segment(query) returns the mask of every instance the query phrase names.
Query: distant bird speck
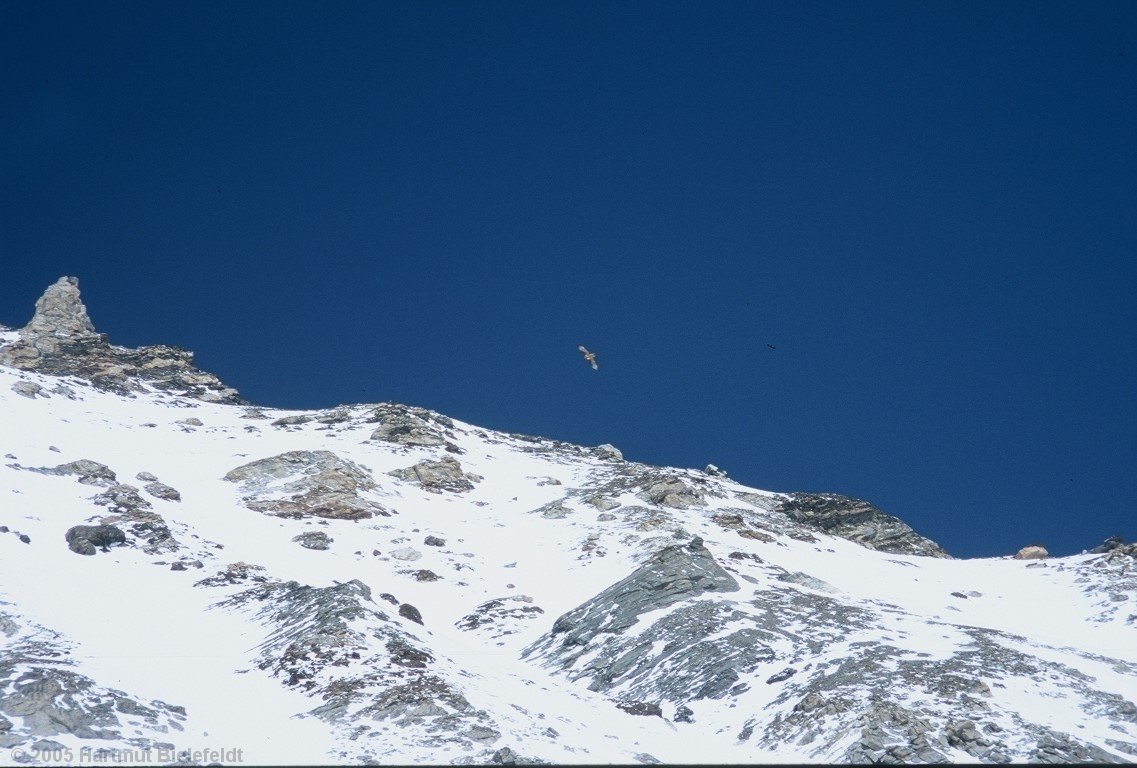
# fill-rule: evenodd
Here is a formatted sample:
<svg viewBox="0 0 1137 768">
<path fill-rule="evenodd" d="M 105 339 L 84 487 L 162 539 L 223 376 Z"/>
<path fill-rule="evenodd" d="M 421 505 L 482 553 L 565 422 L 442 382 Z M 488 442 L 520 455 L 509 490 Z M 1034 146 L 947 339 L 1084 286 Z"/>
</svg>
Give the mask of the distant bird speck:
<svg viewBox="0 0 1137 768">
<path fill-rule="evenodd" d="M 766 346 L 771 349 L 775 349 L 776 348 L 775 345 L 767 343 Z"/>
<path fill-rule="evenodd" d="M 589 362 L 593 370 L 598 370 L 598 365 L 596 361 L 596 355 L 588 350 L 582 345 L 578 345 L 578 349 L 583 355 L 586 361 Z"/>
</svg>

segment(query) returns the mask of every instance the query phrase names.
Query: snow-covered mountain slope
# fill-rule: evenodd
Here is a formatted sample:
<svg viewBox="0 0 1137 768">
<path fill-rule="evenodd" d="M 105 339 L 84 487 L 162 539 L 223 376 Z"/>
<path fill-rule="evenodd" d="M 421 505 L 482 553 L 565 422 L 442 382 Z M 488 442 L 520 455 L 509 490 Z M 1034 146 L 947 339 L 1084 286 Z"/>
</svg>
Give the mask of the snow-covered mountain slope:
<svg viewBox="0 0 1137 768">
<path fill-rule="evenodd" d="M 67 348 L 68 335 L 94 332 L 77 323 L 78 286 L 67 282 L 45 306 L 31 333 L 0 330 L 0 761 L 77 762 L 82 750 L 152 750 L 153 759 L 252 763 L 723 762 L 1134 761 L 1137 751 L 1137 546 L 1053 560 L 956 560 L 897 520 L 844 496 L 770 493 L 741 486 L 719 472 L 657 467 L 625 460 L 610 446 L 592 448 L 479 428 L 431 411 L 394 404 L 351 405 L 307 413 L 250 407 L 208 374 L 185 374 L 190 358 L 123 371 L 111 364 L 131 352 L 105 343 Z"/>
</svg>

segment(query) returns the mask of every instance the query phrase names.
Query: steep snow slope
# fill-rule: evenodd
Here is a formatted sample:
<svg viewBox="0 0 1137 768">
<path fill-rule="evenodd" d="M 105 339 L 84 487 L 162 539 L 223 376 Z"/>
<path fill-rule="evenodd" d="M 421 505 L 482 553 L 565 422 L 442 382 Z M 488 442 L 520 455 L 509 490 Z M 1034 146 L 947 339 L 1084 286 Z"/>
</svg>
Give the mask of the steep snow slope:
<svg viewBox="0 0 1137 768">
<path fill-rule="evenodd" d="M 346 406 L 314 412 L 280 411 L 188 398 L 139 379 L 99 387 L 84 379 L 0 367 L 0 761 L 74 762 L 81 749 L 242 749 L 240 759 L 251 763 L 718 762 L 1126 761 L 1137 755 L 1137 558 L 1131 550 L 1047 560 L 952 560 L 940 550 L 893 519 L 858 511 L 855 525 L 834 528 L 868 546 L 826 533 L 786 511 L 810 499 L 745 488 L 720 474 L 636 464 L 611 451 L 486 430 L 428 411 L 391 404 Z M 124 541 L 100 548 L 99 534 L 72 529 L 104 524 L 121 531 Z M 17 342 L 17 332 L 3 331 L 0 348 Z"/>
</svg>

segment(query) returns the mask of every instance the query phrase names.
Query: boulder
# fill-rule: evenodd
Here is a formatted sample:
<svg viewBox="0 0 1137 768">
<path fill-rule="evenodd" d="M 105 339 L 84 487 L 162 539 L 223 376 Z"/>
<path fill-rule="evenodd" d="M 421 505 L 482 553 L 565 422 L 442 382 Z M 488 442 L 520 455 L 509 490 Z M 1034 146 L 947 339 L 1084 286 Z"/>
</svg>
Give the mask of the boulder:
<svg viewBox="0 0 1137 768">
<path fill-rule="evenodd" d="M 639 701 L 640 702 L 622 703 L 617 704 L 617 708 L 629 714 L 641 716 L 651 716 L 662 717 L 662 709 L 658 704 Z"/>
<path fill-rule="evenodd" d="M 377 486 L 368 471 L 353 462 L 341 458 L 329 451 L 291 451 L 249 463 L 229 471 L 222 479 L 239 484 L 247 494 L 244 498 L 245 506 L 253 510 L 281 517 L 297 518 L 314 517 L 356 520 L 369 518 L 375 515 L 387 516 L 391 513 L 378 503 L 362 497 L 360 493 L 377 490 Z M 294 494 L 288 498 L 278 498 L 281 492 Z"/>
<path fill-rule="evenodd" d="M 162 483 L 154 481 L 144 486 L 144 490 L 151 495 L 157 498 L 170 501 L 181 501 L 180 493 L 172 487 Z"/>
<path fill-rule="evenodd" d="M 11 390 L 17 394 L 34 400 L 37 395 L 48 398 L 49 396 L 40 385 L 33 382 L 23 381 L 18 381 L 11 386 Z"/>
<path fill-rule="evenodd" d="M 65 534 L 65 538 L 71 551 L 84 555 L 94 555 L 98 549 L 106 552 L 110 546 L 125 543 L 126 539 L 125 533 L 120 529 L 112 525 L 105 525 L 91 526 L 81 525 L 70 528 Z"/>
<path fill-rule="evenodd" d="M 440 493 L 444 491 L 459 492 L 473 490 L 475 481 L 481 481 L 481 476 L 464 473 L 460 464 L 456 459 L 449 456 L 437 461 L 425 460 L 410 467 L 391 471 L 386 474 L 400 479 L 419 483 L 425 490 L 435 493 Z"/>
<path fill-rule="evenodd" d="M 700 506 L 705 505 L 701 492 L 691 488 L 679 478 L 669 477 L 650 484 L 637 496 L 653 504 L 679 509 L 685 509 L 692 506 Z"/>
<path fill-rule="evenodd" d="M 1042 545 L 1030 545 L 1021 549 L 1014 555 L 1014 559 L 1019 560 L 1027 560 L 1044 559 L 1048 557 L 1048 552 Z"/>
<path fill-rule="evenodd" d="M 322 551 L 329 549 L 330 545 L 333 541 L 327 534 L 321 531 L 314 531 L 300 534 L 292 538 L 292 541 L 307 549 Z"/>
<path fill-rule="evenodd" d="M 414 606 L 408 603 L 402 603 L 399 607 L 398 611 L 399 615 L 421 625 L 424 624 L 421 614 Z"/>
<path fill-rule="evenodd" d="M 603 444 L 592 449 L 592 454 L 598 458 L 606 460 L 615 461 L 619 462 L 624 460 L 622 453 L 617 448 L 610 444 Z"/>
</svg>

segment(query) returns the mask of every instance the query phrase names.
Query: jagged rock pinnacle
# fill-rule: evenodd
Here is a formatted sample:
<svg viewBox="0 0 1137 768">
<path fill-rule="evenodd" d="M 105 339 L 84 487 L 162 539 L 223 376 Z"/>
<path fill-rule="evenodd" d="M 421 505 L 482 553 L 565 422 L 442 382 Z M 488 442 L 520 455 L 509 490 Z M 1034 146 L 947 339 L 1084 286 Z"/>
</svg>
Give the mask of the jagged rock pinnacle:
<svg viewBox="0 0 1137 768">
<path fill-rule="evenodd" d="M 194 368 L 192 352 L 176 347 L 156 345 L 130 349 L 112 346 L 105 335 L 96 331 L 81 300 L 77 277 L 64 276 L 48 288 L 36 303 L 34 317 L 19 333 L 19 339 L 7 344 L 0 344 L 0 364 L 48 375 L 74 376 L 88 380 L 98 388 L 129 395 L 149 387 L 211 402 L 244 403 L 235 389 L 225 386 L 215 375 Z"/>
<path fill-rule="evenodd" d="M 22 336 L 27 339 L 42 336 L 49 336 L 71 338 L 86 338 L 98 336 L 81 299 L 77 277 L 64 276 L 48 288 L 36 303 L 34 317 L 21 331 Z"/>
</svg>

